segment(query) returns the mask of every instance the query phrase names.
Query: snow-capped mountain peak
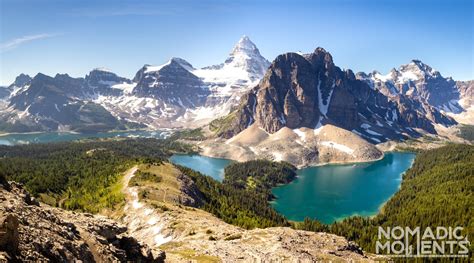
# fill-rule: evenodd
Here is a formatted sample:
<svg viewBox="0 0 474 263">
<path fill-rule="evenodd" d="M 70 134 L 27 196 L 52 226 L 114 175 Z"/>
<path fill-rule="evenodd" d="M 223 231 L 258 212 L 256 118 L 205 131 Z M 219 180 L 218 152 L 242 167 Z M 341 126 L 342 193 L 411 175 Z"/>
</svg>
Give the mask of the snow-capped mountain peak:
<svg viewBox="0 0 474 263">
<path fill-rule="evenodd" d="M 202 121 L 208 120 L 228 114 L 233 107 L 238 104 L 241 96 L 257 84 L 262 78 L 271 63 L 261 55 L 256 45 L 245 34 L 234 46 L 225 62 L 220 64 L 193 70 L 192 73 L 204 81 L 209 88 L 211 93 L 207 99 L 204 107 L 198 107 L 194 109 L 188 110 L 183 118 L 183 121 L 187 117 Z"/>
<path fill-rule="evenodd" d="M 90 72 L 95 71 L 104 72 L 113 73 L 112 70 L 109 69 L 104 67 L 97 67 L 99 68 L 95 68 Z"/>
<path fill-rule="evenodd" d="M 412 60 L 409 64 L 401 65 L 398 71 L 402 77 L 402 81 L 407 80 L 417 80 L 421 79 L 438 77 L 439 74 L 440 73 L 428 65 L 419 60 L 414 59 L 416 60 Z"/>
<path fill-rule="evenodd" d="M 392 69 L 388 74 L 384 75 L 375 71 L 370 74 L 358 74 L 358 78 L 367 82 L 373 88 L 378 90 L 387 96 L 393 96 L 404 95 L 416 98 L 446 112 L 458 113 L 462 111 L 462 107 L 458 103 L 460 97 L 456 84 L 451 78 L 444 78 L 439 72 L 420 60 L 415 59 L 407 64 L 402 65 L 397 69 Z"/>
<path fill-rule="evenodd" d="M 374 71 L 370 74 L 363 77 L 363 74 L 358 74 L 363 78 L 370 77 L 371 80 L 375 82 L 390 82 L 393 84 L 397 84 L 401 85 L 405 84 L 409 82 L 416 82 L 423 81 L 429 78 L 437 78 L 442 76 L 437 71 L 428 65 L 419 60 L 414 59 L 410 63 L 402 65 L 397 69 L 393 68 L 388 74 L 384 75 L 377 71 Z"/>
<path fill-rule="evenodd" d="M 259 51 L 255 44 L 252 42 L 248 36 L 245 35 L 240 38 L 240 39 L 234 47 L 231 53 L 230 52 L 230 56 L 235 56 L 241 54 L 247 54 L 258 53 L 259 55 Z"/>
<path fill-rule="evenodd" d="M 91 86 L 110 85 L 117 84 L 115 83 L 130 82 L 130 81 L 125 78 L 121 77 L 120 77 L 109 69 L 101 68 L 96 68 L 92 70 L 85 76 L 85 77 L 86 82 Z"/>
<path fill-rule="evenodd" d="M 226 87 L 239 86 L 249 87 L 250 84 L 254 84 L 262 78 L 271 63 L 263 57 L 256 46 L 247 36 L 243 36 L 234 47 L 223 64 L 215 65 L 196 70 L 193 73 L 202 78 L 206 83 L 214 83 L 218 86 L 221 86 L 224 82 Z"/>
<path fill-rule="evenodd" d="M 144 68 L 144 73 L 158 72 L 160 71 L 164 68 L 171 66 L 172 67 L 181 67 L 190 72 L 194 70 L 195 70 L 191 64 L 182 58 L 172 57 L 165 63 L 161 65 L 156 66 L 150 65 L 144 65 L 143 70 Z"/>
<path fill-rule="evenodd" d="M 178 64 L 187 70 L 191 72 L 192 71 L 196 69 L 190 63 L 184 59 L 177 57 L 172 57 L 170 60 L 171 63 L 176 63 Z"/>
<path fill-rule="evenodd" d="M 248 37 L 244 35 L 236 44 L 226 60 L 223 67 L 228 67 L 239 68 L 244 70 L 249 73 L 249 77 L 252 81 L 256 79 L 260 79 L 265 73 L 270 64 L 270 62 L 263 57 L 255 44 Z"/>
</svg>

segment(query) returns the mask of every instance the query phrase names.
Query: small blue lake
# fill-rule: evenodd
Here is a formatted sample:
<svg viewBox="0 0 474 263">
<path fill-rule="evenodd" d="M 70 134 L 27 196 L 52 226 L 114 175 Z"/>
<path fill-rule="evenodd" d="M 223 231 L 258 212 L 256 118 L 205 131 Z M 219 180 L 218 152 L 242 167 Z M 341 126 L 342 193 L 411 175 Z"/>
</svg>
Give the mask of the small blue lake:
<svg viewBox="0 0 474 263">
<path fill-rule="evenodd" d="M 172 163 L 184 166 L 190 168 L 203 174 L 211 177 L 221 182 L 224 178 L 224 168 L 233 161 L 226 159 L 224 159 L 207 157 L 199 155 L 176 155 L 171 156 L 170 160 Z"/>
</svg>

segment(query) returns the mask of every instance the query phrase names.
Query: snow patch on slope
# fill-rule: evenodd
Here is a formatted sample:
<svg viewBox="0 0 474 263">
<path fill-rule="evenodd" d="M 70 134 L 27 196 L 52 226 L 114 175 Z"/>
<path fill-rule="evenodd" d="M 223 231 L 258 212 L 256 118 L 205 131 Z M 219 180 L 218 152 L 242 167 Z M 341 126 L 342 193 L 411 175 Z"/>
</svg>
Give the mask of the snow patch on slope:
<svg viewBox="0 0 474 263">
<path fill-rule="evenodd" d="M 324 146 L 333 148 L 337 150 L 348 154 L 353 155 L 354 151 L 353 149 L 345 145 L 339 144 L 335 142 L 331 141 L 321 141 L 320 144 Z"/>
</svg>

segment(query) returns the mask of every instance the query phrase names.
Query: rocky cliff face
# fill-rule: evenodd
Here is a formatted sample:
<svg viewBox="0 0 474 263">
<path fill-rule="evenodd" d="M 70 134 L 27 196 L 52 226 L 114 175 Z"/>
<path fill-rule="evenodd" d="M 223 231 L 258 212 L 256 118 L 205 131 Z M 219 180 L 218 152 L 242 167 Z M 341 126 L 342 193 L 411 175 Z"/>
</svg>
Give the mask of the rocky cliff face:
<svg viewBox="0 0 474 263">
<path fill-rule="evenodd" d="M 30 76 L 23 73 L 16 77 L 16 78 L 14 82 L 9 86 L 7 88 L 11 95 L 14 95 L 21 91 L 23 89 L 27 88 L 32 79 Z"/>
<path fill-rule="evenodd" d="M 472 81 L 458 81 L 457 80 L 456 85 L 460 94 L 460 99 L 461 97 L 460 104 L 466 109 L 467 109 L 474 106 L 474 80 L 470 80 Z"/>
<path fill-rule="evenodd" d="M 17 183 L 3 183 L 0 188 L 0 261 L 27 262 L 71 262 L 75 261 L 90 262 L 162 262 L 164 257 L 154 258 L 148 248 L 140 244 L 133 238 L 127 235 L 125 227 L 109 219 L 88 214 L 70 212 L 40 204 L 36 201 Z"/>
<path fill-rule="evenodd" d="M 89 96 L 94 95 L 119 96 L 123 95 L 124 91 L 123 89 L 120 89 L 120 87 L 131 85 L 132 83 L 129 79 L 123 78 L 108 70 L 103 68 L 98 68 L 93 70 L 88 74 L 86 75 L 84 88 L 86 94 L 87 92 Z"/>
<path fill-rule="evenodd" d="M 363 81 L 358 80 L 351 70 L 342 71 L 333 62 L 332 56 L 322 48 L 317 48 L 314 52 L 303 56 L 295 53 L 289 53 L 278 56 L 273 62 L 262 80 L 250 93 L 242 99 L 240 107 L 229 117 L 225 128 L 215 122 L 218 135 L 228 138 L 233 136 L 255 122 L 260 127 L 270 133 L 274 133 L 284 127 L 292 129 L 303 127 L 314 128 L 326 124 L 332 124 L 358 134 L 372 142 L 380 142 L 389 139 L 398 139 L 403 138 L 402 134 L 414 135 L 416 132 L 410 128 L 419 128 L 432 133 L 436 133 L 433 124 L 437 123 L 451 125 L 456 123 L 452 118 L 442 115 L 436 108 L 404 95 L 400 95 L 395 98 L 386 96 Z"/>
</svg>

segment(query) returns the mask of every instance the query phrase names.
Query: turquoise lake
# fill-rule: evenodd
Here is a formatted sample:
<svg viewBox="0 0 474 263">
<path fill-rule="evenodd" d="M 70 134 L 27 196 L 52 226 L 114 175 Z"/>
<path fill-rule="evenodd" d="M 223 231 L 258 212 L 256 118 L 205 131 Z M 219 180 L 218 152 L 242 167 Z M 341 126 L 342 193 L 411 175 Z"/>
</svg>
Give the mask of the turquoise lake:
<svg viewBox="0 0 474 263">
<path fill-rule="evenodd" d="M 273 188 L 273 194 L 278 198 L 271 203 L 274 208 L 290 220 L 301 221 L 306 217 L 315 218 L 325 223 L 331 223 L 353 215 L 370 216 L 377 214 L 380 208 L 400 187 L 402 175 L 411 165 L 416 154 L 406 153 L 386 153 L 383 159 L 375 162 L 343 165 L 328 165 L 304 168 L 297 171 L 298 177 L 292 183 Z M 222 181 L 224 174 L 224 168 L 232 161 L 224 159 L 211 158 L 197 155 L 175 155 L 170 158 L 171 162 L 185 166 Z"/>
<path fill-rule="evenodd" d="M 233 161 L 226 159 L 224 159 L 207 157 L 199 155 L 174 155 L 169 159 L 172 163 L 184 166 L 192 169 L 206 175 L 210 176 L 218 181 L 222 181 L 224 178 L 224 168 Z"/>
<path fill-rule="evenodd" d="M 48 132 L 34 133 L 10 134 L 0 135 L 0 145 L 13 145 L 33 143 L 45 143 L 54 142 L 69 141 L 81 139 L 92 138 L 102 138 L 125 137 L 133 138 L 138 137 L 157 138 L 161 138 L 165 137 L 171 133 L 168 131 L 152 131 L 139 130 L 135 131 L 126 131 L 108 132 L 88 134 L 79 133 L 61 132 Z"/>
<path fill-rule="evenodd" d="M 386 153 L 383 159 L 375 162 L 349 165 L 329 165 L 305 168 L 298 171 L 298 177 L 292 183 L 274 188 L 272 192 L 278 198 L 271 203 L 275 209 L 286 216 L 289 220 L 302 221 L 306 217 L 315 218 L 325 223 L 331 223 L 353 215 L 370 216 L 377 214 L 381 206 L 399 189 L 402 179 L 402 174 L 411 166 L 416 154 L 406 153 Z"/>
</svg>

